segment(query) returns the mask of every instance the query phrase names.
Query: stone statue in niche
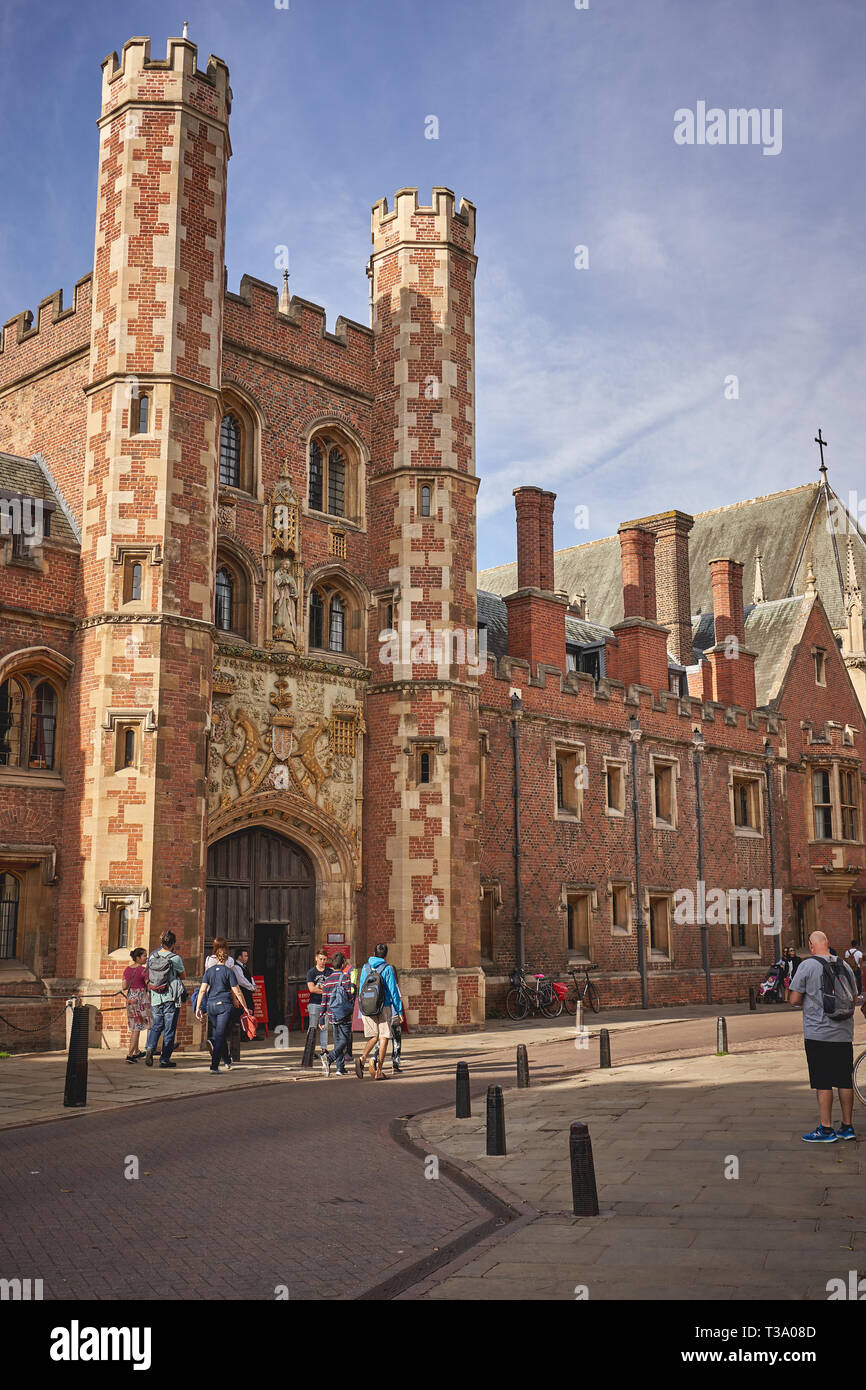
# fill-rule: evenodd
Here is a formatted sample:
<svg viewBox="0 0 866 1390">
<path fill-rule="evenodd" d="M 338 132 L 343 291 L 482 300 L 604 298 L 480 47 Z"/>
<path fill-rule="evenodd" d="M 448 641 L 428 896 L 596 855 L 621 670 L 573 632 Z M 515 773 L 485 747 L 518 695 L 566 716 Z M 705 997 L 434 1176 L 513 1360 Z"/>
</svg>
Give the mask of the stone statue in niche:
<svg viewBox="0 0 866 1390">
<path fill-rule="evenodd" d="M 288 561 L 283 560 L 273 573 L 273 636 L 275 640 L 285 641 L 297 647 L 297 616 L 298 586 Z"/>
</svg>

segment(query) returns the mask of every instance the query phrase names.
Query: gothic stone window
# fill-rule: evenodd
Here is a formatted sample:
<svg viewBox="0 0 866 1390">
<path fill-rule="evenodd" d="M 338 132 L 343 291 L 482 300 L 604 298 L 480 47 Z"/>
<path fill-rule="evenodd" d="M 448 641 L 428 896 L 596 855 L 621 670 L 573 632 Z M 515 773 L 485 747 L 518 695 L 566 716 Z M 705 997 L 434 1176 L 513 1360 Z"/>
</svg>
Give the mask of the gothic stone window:
<svg viewBox="0 0 866 1390">
<path fill-rule="evenodd" d="M 215 625 L 219 631 L 232 634 L 249 641 L 249 607 L 248 603 L 249 579 L 242 565 L 220 553 L 217 558 L 218 567 L 216 575 L 214 617 Z"/>
<path fill-rule="evenodd" d="M 257 422 L 254 412 L 241 398 L 231 391 L 225 391 L 224 396 L 226 411 L 221 421 L 219 435 L 219 487 L 232 488 L 251 494 L 255 491 L 256 464 Z"/>
<path fill-rule="evenodd" d="M 338 439 L 327 429 L 319 432 L 310 440 L 308 456 L 308 510 L 356 522 L 361 519 L 361 467 L 357 449 L 343 438 Z"/>
<path fill-rule="evenodd" d="M 363 633 L 360 609 L 357 603 L 347 590 L 330 582 L 320 582 L 311 590 L 308 602 L 308 640 L 310 650 L 316 649 L 336 654 L 342 654 L 360 658 L 362 654 Z"/>
<path fill-rule="evenodd" d="M 0 767 L 48 771 L 54 770 L 57 764 L 59 699 L 57 691 L 52 683 L 41 678 L 37 672 L 8 677 L 0 686 Z"/>
<path fill-rule="evenodd" d="M 220 486 L 240 487 L 240 468 L 241 434 L 240 426 L 234 414 L 229 413 L 222 420 L 220 434 L 220 457 L 219 476 Z"/>
</svg>

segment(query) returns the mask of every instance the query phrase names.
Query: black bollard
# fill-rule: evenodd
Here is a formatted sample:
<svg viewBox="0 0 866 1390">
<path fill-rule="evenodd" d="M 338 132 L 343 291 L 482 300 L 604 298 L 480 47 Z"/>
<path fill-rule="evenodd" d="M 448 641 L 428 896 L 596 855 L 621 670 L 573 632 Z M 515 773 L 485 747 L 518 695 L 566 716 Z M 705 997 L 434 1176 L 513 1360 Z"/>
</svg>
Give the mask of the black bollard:
<svg viewBox="0 0 866 1390">
<path fill-rule="evenodd" d="M 467 1062 L 462 1061 L 457 1063 L 456 1074 L 456 1118 L 471 1118 L 471 1103 L 469 1083 L 469 1071 Z"/>
<path fill-rule="evenodd" d="M 756 992 L 754 986 L 749 986 L 749 1007 L 750 1011 L 757 1011 L 757 1003 Z"/>
<path fill-rule="evenodd" d="M 518 1088 L 528 1088 L 530 1085 L 527 1048 L 522 1044 L 517 1046 L 517 1082 Z"/>
<path fill-rule="evenodd" d="M 74 1007 L 69 1044 L 64 1099 L 64 1107 L 85 1107 L 87 1102 L 88 1048 L 88 1021 L 86 1007 Z"/>
<path fill-rule="evenodd" d="M 599 1212 L 597 1190 L 591 1142 L 588 1126 L 581 1122 L 573 1122 L 570 1127 L 570 1137 L 569 1141 L 573 1199 L 573 1212 L 575 1216 L 597 1216 Z"/>
<path fill-rule="evenodd" d="M 504 1114 L 504 1105 L 501 1087 L 492 1085 L 487 1088 L 487 1135 L 486 1152 L 488 1156 L 506 1154 Z"/>
<path fill-rule="evenodd" d="M 610 1035 L 608 1029 L 602 1028 L 600 1031 L 600 1068 L 611 1068 L 611 1063 Z"/>
<path fill-rule="evenodd" d="M 727 1027 L 725 1018 L 720 1016 L 717 1022 L 717 1055 L 728 1055 Z"/>
<path fill-rule="evenodd" d="M 306 1036 L 304 1051 L 301 1066 L 303 1068 L 309 1069 L 313 1068 L 317 1038 L 319 1029 L 315 1027 L 308 1029 Z"/>
</svg>

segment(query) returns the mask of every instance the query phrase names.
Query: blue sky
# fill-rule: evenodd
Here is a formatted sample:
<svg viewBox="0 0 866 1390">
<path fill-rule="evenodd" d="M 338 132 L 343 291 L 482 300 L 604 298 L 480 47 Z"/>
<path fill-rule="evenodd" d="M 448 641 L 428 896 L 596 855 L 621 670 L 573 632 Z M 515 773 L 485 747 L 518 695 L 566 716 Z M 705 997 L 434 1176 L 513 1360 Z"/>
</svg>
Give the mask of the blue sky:
<svg viewBox="0 0 866 1390">
<path fill-rule="evenodd" d="M 512 487 L 531 481 L 557 491 L 557 546 L 611 534 L 621 521 L 671 507 L 697 511 L 793 485 L 816 477 L 818 425 L 824 430 L 831 481 L 842 496 L 863 495 L 866 521 L 864 334 L 866 319 L 862 98 L 866 12 L 861 0 L 590 0 L 586 11 L 565 0 L 296 0 L 284 11 L 268 0 L 155 0 L 148 4 L 3 0 L 0 10 L 0 322 L 62 285 L 66 294 L 92 263 L 100 60 L 134 34 L 150 34 L 155 57 L 188 18 L 202 65 L 211 51 L 228 62 L 234 95 L 226 250 L 231 289 L 245 272 L 275 283 L 274 247 L 290 247 L 293 291 L 338 314 L 368 322 L 369 206 L 404 185 L 447 185 L 477 204 L 477 397 L 480 567 L 515 555 Z M 676 145 L 674 111 L 706 106 L 782 109 L 782 150 L 771 158 L 755 145 Z M 439 139 L 425 139 L 427 116 L 439 117 Z M 725 399 L 725 379 L 738 377 L 739 399 Z M 574 267 L 577 245 L 588 247 L 589 268 Z M 587 507 L 589 527 L 575 529 L 575 507 Z"/>
</svg>

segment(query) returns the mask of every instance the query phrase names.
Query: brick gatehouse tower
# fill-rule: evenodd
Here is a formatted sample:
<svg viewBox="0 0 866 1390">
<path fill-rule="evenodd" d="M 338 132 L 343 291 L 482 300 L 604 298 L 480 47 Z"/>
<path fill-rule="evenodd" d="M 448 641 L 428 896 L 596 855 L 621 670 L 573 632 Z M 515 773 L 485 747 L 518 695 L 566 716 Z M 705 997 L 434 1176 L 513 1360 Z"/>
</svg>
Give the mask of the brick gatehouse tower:
<svg viewBox="0 0 866 1390">
<path fill-rule="evenodd" d="M 412 188 L 372 207 L 371 324 L 339 320 L 330 333 L 321 307 L 246 276 L 229 292 L 224 257 L 231 93 L 227 65 L 174 38 L 160 60 L 137 37 L 103 63 L 94 262 L 65 308 L 59 291 L 3 324 L 0 356 L 0 1043 L 17 1048 L 62 1043 L 64 999 L 79 992 L 93 1005 L 96 1036 L 115 1046 L 124 1035 L 116 988 L 131 949 L 173 929 L 193 980 L 213 933 L 249 947 L 275 1022 L 289 1021 L 316 944 L 348 948 L 355 962 L 383 939 L 400 977 L 410 1027 L 442 1031 L 483 1027 L 519 961 L 553 971 L 593 960 L 605 1002 L 655 1004 L 744 997 L 783 942 L 801 944 L 820 920 L 839 944 L 860 934 L 866 890 L 861 800 L 864 539 L 826 480 L 696 517 L 674 510 L 624 523 L 617 538 L 553 553 L 553 494 L 534 486 L 517 489 L 517 563 L 475 575 L 475 207 L 438 187 L 427 207 Z M 744 565 L 754 565 L 754 601 L 743 600 Z"/>
</svg>

